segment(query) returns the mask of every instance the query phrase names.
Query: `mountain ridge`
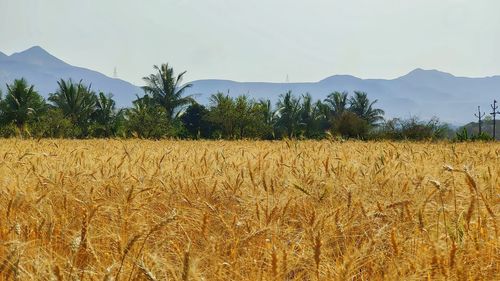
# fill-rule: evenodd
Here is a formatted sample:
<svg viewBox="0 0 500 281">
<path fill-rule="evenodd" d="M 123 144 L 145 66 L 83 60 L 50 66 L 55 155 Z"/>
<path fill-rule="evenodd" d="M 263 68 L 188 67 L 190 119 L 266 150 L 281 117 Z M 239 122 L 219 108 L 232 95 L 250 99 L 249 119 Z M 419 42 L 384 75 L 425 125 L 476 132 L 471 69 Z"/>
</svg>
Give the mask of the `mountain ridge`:
<svg viewBox="0 0 500 281">
<path fill-rule="evenodd" d="M 500 98 L 500 75 L 481 77 L 460 77 L 441 70 L 416 68 L 404 75 L 391 79 L 361 78 L 347 74 L 332 75 L 316 82 L 296 82 L 290 83 L 268 82 L 244 82 L 221 79 L 201 79 L 190 82 L 193 86 L 187 89 L 186 94 L 193 95 L 203 104 L 207 104 L 211 95 L 217 92 L 223 92 L 233 96 L 244 94 L 256 99 L 270 99 L 274 104 L 280 95 L 290 90 L 297 95 L 309 93 L 316 99 L 323 100 L 330 93 L 336 91 L 362 91 L 367 92 L 371 100 L 378 100 L 376 106 L 386 110 L 386 118 L 418 116 L 425 119 L 436 116 L 444 121 L 456 124 L 470 122 L 474 118 L 473 114 L 478 104 L 486 108 L 492 100 Z M 91 84 L 94 90 L 113 93 L 119 107 L 129 107 L 136 96 L 144 94 L 141 88 L 121 79 L 112 78 L 91 69 L 71 65 L 51 54 L 39 46 L 34 46 L 23 51 L 7 55 L 0 52 L 0 89 L 5 90 L 5 84 L 23 76 L 45 97 L 56 90 L 58 80 L 71 78 L 76 82 L 81 80 L 87 84 Z"/>
</svg>

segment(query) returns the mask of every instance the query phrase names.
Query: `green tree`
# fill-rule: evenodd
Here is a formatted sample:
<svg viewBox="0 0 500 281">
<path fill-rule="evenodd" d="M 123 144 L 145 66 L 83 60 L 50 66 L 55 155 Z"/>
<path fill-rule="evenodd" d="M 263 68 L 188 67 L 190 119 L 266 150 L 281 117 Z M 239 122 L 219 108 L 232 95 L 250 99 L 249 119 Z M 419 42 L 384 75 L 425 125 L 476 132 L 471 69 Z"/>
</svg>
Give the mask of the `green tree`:
<svg viewBox="0 0 500 281">
<path fill-rule="evenodd" d="M 141 138 L 149 138 L 158 139 L 169 135 L 169 123 L 167 120 L 165 109 L 157 105 L 150 96 L 146 95 L 133 101 L 133 107 L 128 109 L 125 114 L 126 120 L 126 128 L 129 135 Z"/>
<path fill-rule="evenodd" d="M 374 108 L 375 103 L 377 103 L 377 99 L 371 102 L 368 98 L 365 92 L 354 91 L 354 96 L 349 99 L 349 110 L 367 122 L 369 126 L 376 126 L 379 122 L 383 120 L 384 111 L 382 109 Z"/>
<path fill-rule="evenodd" d="M 165 110 L 167 121 L 171 121 L 178 116 L 182 109 L 193 102 L 192 96 L 183 96 L 186 89 L 193 85 L 189 84 L 181 85 L 183 77 L 186 71 L 183 72 L 175 76 L 173 68 L 167 64 L 163 64 L 159 67 L 155 65 L 154 69 L 158 72 L 143 78 L 146 84 L 143 88 L 146 94 L 150 95 L 155 103 L 156 103 Z"/>
<path fill-rule="evenodd" d="M 329 94 L 325 100 L 324 103 L 327 107 L 329 109 L 327 117 L 332 120 L 333 119 L 340 117 L 344 112 L 348 110 L 348 93 L 344 92 L 340 93 L 341 92 L 334 92 L 330 94 Z"/>
<path fill-rule="evenodd" d="M 79 137 L 81 133 L 81 130 L 73 124 L 71 120 L 67 117 L 64 114 L 59 108 L 53 107 L 48 109 L 46 113 L 36 122 L 32 126 L 32 135 L 35 137 L 60 138 L 68 138 Z"/>
<path fill-rule="evenodd" d="M 418 141 L 425 140 L 431 140 L 442 139 L 453 136 L 453 133 L 447 124 L 440 122 L 437 118 L 433 118 L 427 121 L 423 121 L 416 117 L 412 117 L 407 119 L 393 118 L 395 119 L 386 120 L 371 133 L 372 138 L 380 139 L 403 140 L 414 140 Z"/>
<path fill-rule="evenodd" d="M 7 85 L 7 94 L 5 98 L 0 101 L 0 108 L 2 115 L 3 122 L 6 124 L 14 124 L 21 136 L 28 131 L 26 127 L 28 123 L 32 123 L 44 113 L 46 109 L 46 105 L 44 100 L 35 90 L 33 85 L 28 85 L 27 81 L 23 78 L 21 79 L 16 79 L 11 85 Z"/>
<path fill-rule="evenodd" d="M 277 104 L 277 116 L 276 126 L 281 135 L 291 138 L 295 137 L 299 131 L 300 127 L 300 115 L 301 111 L 300 98 L 296 98 L 290 90 L 287 93 L 280 95 L 280 98 Z"/>
<path fill-rule="evenodd" d="M 61 110 L 65 117 L 69 118 L 74 126 L 78 127 L 81 132 L 77 135 L 80 137 L 88 136 L 88 131 L 91 121 L 91 117 L 95 110 L 95 106 L 97 101 L 97 98 L 94 92 L 80 81 L 78 84 L 73 83 L 71 79 L 66 81 L 62 79 L 58 82 L 59 89 L 54 93 L 50 94 L 48 100 L 57 108 Z"/>
<path fill-rule="evenodd" d="M 236 135 L 236 129 L 235 104 L 234 99 L 228 95 L 220 92 L 219 92 L 210 96 L 210 106 L 209 111 L 208 120 L 213 123 L 217 127 L 215 128 L 219 133 L 220 137 L 225 138 L 234 138 Z"/>
<path fill-rule="evenodd" d="M 344 111 L 339 117 L 334 120 L 333 127 L 334 132 L 339 134 L 344 137 L 351 138 L 358 138 L 365 139 L 368 133 L 369 127 L 367 122 L 356 114 L 349 111 Z"/>
<path fill-rule="evenodd" d="M 258 105 L 255 101 L 250 99 L 246 95 L 242 95 L 235 98 L 234 109 L 234 114 L 236 130 L 239 138 L 254 138 L 260 135 L 259 128 L 262 127 L 260 123 L 263 121 L 261 118 Z"/>
<path fill-rule="evenodd" d="M 311 95 L 308 93 L 302 96 L 302 104 L 300 110 L 300 123 L 302 128 L 303 136 L 307 138 L 318 138 L 324 136 L 324 121 L 325 117 L 324 112 L 324 108 L 323 104 L 319 101 L 313 103 Z"/>
<path fill-rule="evenodd" d="M 257 119 L 259 120 L 258 124 L 259 126 L 257 130 L 260 132 L 260 137 L 264 139 L 275 139 L 274 128 L 276 121 L 276 115 L 272 107 L 271 102 L 268 98 L 267 100 L 261 100 L 255 105 L 256 109 Z"/>
<path fill-rule="evenodd" d="M 118 132 L 120 124 L 123 118 L 123 110 L 117 110 L 115 101 L 113 99 L 111 94 L 105 95 L 104 93 L 100 92 L 97 97 L 94 111 L 91 117 L 93 122 L 91 130 L 93 136 L 100 137 L 107 137 L 116 136 Z"/>
<path fill-rule="evenodd" d="M 198 139 L 199 138 L 207 138 L 211 137 L 212 129 L 212 124 L 208 120 L 209 111 L 206 107 L 195 102 L 190 105 L 180 117 L 184 127 L 186 130 L 190 138 Z"/>
</svg>

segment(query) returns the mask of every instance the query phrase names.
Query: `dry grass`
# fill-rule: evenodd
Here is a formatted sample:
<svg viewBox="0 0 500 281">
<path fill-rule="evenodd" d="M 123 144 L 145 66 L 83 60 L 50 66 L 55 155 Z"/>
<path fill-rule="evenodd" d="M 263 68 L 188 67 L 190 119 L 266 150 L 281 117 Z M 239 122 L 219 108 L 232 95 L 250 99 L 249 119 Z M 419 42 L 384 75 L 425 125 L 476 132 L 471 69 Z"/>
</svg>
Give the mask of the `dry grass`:
<svg viewBox="0 0 500 281">
<path fill-rule="evenodd" d="M 500 144 L 438 144 L 289 141 L 277 142 L 142 141 L 96 140 L 87 141 L 51 140 L 34 141 L 2 140 L 0 144 L 0 279 L 7 280 L 391 280 L 500 280 L 499 214 L 500 210 Z"/>
</svg>

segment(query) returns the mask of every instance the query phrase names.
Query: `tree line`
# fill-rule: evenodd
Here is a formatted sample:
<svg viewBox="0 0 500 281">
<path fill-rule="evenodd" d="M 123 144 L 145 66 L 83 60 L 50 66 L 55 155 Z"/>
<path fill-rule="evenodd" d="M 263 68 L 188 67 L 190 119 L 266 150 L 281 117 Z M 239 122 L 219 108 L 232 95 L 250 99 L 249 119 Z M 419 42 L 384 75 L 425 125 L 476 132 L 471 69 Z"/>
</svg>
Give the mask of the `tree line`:
<svg viewBox="0 0 500 281">
<path fill-rule="evenodd" d="M 221 92 L 212 94 L 207 105 L 200 104 L 192 97 L 184 93 L 192 84 L 182 84 L 182 79 L 186 72 L 175 75 L 173 68 L 166 64 L 154 67 L 155 72 L 144 78 L 144 95 L 135 99 L 131 108 L 118 108 L 111 94 L 97 93 L 81 82 L 60 79 L 56 92 L 50 94 L 46 101 L 25 79 L 17 79 L 7 86 L 6 96 L 0 98 L 0 136 L 5 137 L 18 136 L 24 137 L 71 138 L 94 138 L 133 137 L 154 139 L 167 138 L 205 139 L 270 139 L 297 138 L 318 139 L 330 137 L 369 139 L 436 139 L 448 137 L 450 129 L 436 119 L 425 122 L 416 118 L 384 120 L 384 110 L 376 107 L 377 100 L 371 101 L 366 93 L 357 91 L 351 94 L 344 92 L 333 92 L 324 100 L 314 101 L 310 94 L 297 95 L 289 91 L 280 95 L 278 102 L 273 105 L 270 100 L 256 100 L 244 95 L 233 97 Z"/>
</svg>

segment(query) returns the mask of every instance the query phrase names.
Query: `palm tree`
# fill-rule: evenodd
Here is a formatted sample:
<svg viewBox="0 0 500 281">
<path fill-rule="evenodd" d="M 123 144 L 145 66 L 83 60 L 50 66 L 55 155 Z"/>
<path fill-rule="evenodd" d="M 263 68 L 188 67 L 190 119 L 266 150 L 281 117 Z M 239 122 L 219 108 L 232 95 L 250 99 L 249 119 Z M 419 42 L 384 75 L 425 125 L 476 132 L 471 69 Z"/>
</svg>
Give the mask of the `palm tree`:
<svg viewBox="0 0 500 281">
<path fill-rule="evenodd" d="M 300 126 L 300 112 L 301 110 L 300 99 L 293 96 L 291 91 L 288 91 L 287 93 L 280 95 L 280 99 L 277 104 L 277 112 L 278 118 L 276 124 L 277 128 L 281 130 L 289 137 L 294 137 L 296 134 Z"/>
<path fill-rule="evenodd" d="M 348 94 L 345 92 L 339 93 L 341 92 L 334 92 L 330 94 L 329 94 L 325 100 L 325 102 L 329 108 L 330 109 L 329 118 L 338 118 L 347 110 L 348 100 Z"/>
<path fill-rule="evenodd" d="M 13 84 L 7 86 L 7 94 L 4 100 L 1 101 L 0 105 L 2 113 L 2 119 L 7 123 L 14 123 L 21 134 L 26 131 L 26 124 L 31 120 L 39 116 L 46 108 L 45 101 L 35 90 L 33 85 L 29 86 L 26 80 L 24 78 L 14 80 Z"/>
<path fill-rule="evenodd" d="M 94 111 L 97 100 L 95 93 L 91 91 L 91 88 L 84 85 L 81 81 L 77 84 L 74 84 L 70 78 L 68 81 L 62 79 L 56 83 L 58 83 L 59 89 L 54 93 L 50 94 L 48 100 L 52 102 L 54 106 L 61 110 L 65 117 L 69 118 L 74 125 L 81 126 L 84 130 L 88 123 Z"/>
<path fill-rule="evenodd" d="M 59 89 L 54 93 L 50 94 L 48 100 L 53 104 L 55 108 L 61 111 L 65 118 L 68 118 L 71 123 L 74 127 L 75 131 L 75 136 L 80 137 L 87 137 L 92 115 L 94 113 L 97 100 L 95 93 L 91 91 L 91 87 L 84 85 L 81 80 L 78 84 L 73 83 L 71 79 L 66 81 L 62 79 L 56 83 L 58 83 Z"/>
<path fill-rule="evenodd" d="M 227 138 L 234 138 L 236 134 L 236 128 L 237 124 L 235 100 L 227 94 L 221 93 L 223 92 L 219 92 L 210 96 L 210 110 L 208 114 L 208 118 L 210 122 L 216 124 L 221 133 L 221 136 Z"/>
<path fill-rule="evenodd" d="M 95 110 L 92 115 L 92 119 L 95 123 L 94 133 L 100 136 L 108 137 L 116 134 L 117 130 L 118 123 L 118 119 L 122 116 L 122 110 L 116 111 L 115 101 L 113 99 L 111 94 L 105 95 L 104 93 L 100 92 L 97 97 L 96 101 Z"/>
<path fill-rule="evenodd" d="M 385 113 L 382 109 L 374 108 L 373 107 L 377 100 L 375 100 L 372 102 L 367 98 L 367 94 L 365 92 L 355 91 L 354 96 L 349 99 L 349 106 L 350 104 L 349 110 L 354 113 L 358 116 L 363 119 L 371 126 L 377 126 L 378 122 L 383 120 L 383 116 Z"/>
<path fill-rule="evenodd" d="M 262 114 L 262 118 L 265 125 L 271 126 L 274 124 L 275 118 L 275 113 L 272 108 L 271 101 L 268 99 L 262 99 L 258 101 L 258 106 Z"/>
<path fill-rule="evenodd" d="M 167 114 L 168 121 L 174 120 L 184 107 L 193 102 L 192 96 L 183 96 L 184 91 L 188 88 L 192 86 L 192 84 L 186 84 L 181 86 L 182 81 L 185 71 L 175 76 L 174 71 L 168 64 L 162 64 L 160 68 L 154 64 L 153 68 L 158 72 L 142 79 L 146 82 L 146 86 L 142 87 L 146 93 L 152 96 L 154 102 L 155 102 L 160 106 L 164 108 Z"/>
<path fill-rule="evenodd" d="M 308 93 L 306 93 L 306 94 L 302 96 L 302 104 L 300 110 L 300 124 L 303 129 L 304 134 L 308 137 L 312 136 L 312 132 L 314 129 L 314 122 L 316 118 L 315 113 L 315 105 L 313 105 L 312 100 L 312 96 Z"/>
<path fill-rule="evenodd" d="M 269 99 L 262 99 L 257 102 L 255 108 L 257 116 L 256 120 L 256 124 L 260 124 L 259 127 L 259 131 L 261 138 L 266 139 L 274 139 L 275 137 L 274 128 L 276 120 L 276 112 L 273 110 L 271 102 Z"/>
</svg>

